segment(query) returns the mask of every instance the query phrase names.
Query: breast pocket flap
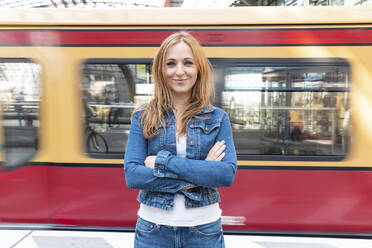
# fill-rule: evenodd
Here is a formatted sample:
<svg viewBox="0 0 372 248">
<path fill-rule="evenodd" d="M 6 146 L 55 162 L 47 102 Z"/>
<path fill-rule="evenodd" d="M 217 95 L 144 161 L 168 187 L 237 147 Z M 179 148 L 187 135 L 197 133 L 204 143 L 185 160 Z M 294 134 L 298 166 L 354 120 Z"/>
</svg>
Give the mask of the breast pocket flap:
<svg viewBox="0 0 372 248">
<path fill-rule="evenodd" d="M 215 130 L 219 128 L 221 123 L 219 122 L 200 122 L 194 125 L 196 126 L 194 127 L 202 129 L 202 131 L 206 134 L 208 134 Z"/>
</svg>

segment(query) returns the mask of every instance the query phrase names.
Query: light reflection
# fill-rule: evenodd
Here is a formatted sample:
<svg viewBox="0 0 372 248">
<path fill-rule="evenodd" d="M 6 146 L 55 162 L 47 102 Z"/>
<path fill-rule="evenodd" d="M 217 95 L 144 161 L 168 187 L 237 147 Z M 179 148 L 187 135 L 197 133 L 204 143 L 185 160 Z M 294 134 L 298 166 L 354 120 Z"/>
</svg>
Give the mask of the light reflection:
<svg viewBox="0 0 372 248">
<path fill-rule="evenodd" d="M 229 115 L 233 130 L 235 144 L 238 154 L 267 155 L 342 155 L 346 153 L 350 127 L 349 116 L 349 80 L 348 67 L 345 63 L 320 66 L 309 63 L 305 64 L 297 63 L 294 58 L 292 65 L 265 66 L 245 65 L 238 66 L 230 65 L 214 65 L 219 72 L 215 76 L 216 82 L 221 82 L 216 97 L 217 106 L 222 107 Z M 134 108 L 149 101 L 153 93 L 153 86 L 151 80 L 151 64 L 85 64 L 83 69 L 84 75 L 82 83 L 85 111 L 90 107 L 95 115 L 86 119 L 85 125 L 89 130 L 85 136 L 88 141 L 92 131 L 102 136 L 107 143 L 107 148 L 97 152 L 123 153 L 130 124 L 130 115 Z M 92 146 L 86 150 L 91 153 Z"/>
<path fill-rule="evenodd" d="M 0 62 L 0 101 L 2 113 L 3 139 L 6 163 L 9 165 L 18 164 L 28 160 L 34 156 L 38 148 L 38 133 L 40 125 L 39 120 L 39 108 L 41 92 L 40 85 L 40 77 L 41 69 L 40 65 L 25 60 L 9 59 L 2 59 Z"/>
<path fill-rule="evenodd" d="M 230 116 L 236 139 L 238 152 L 244 154 L 271 154 L 294 155 L 345 155 L 348 135 L 345 125 L 345 116 L 349 107 L 348 93 L 349 87 L 347 67 L 343 66 L 297 66 L 262 68 L 244 66 L 246 67 L 231 67 L 226 70 L 225 81 L 225 89 L 222 93 L 222 104 Z M 261 69 L 261 73 L 256 72 Z"/>
</svg>

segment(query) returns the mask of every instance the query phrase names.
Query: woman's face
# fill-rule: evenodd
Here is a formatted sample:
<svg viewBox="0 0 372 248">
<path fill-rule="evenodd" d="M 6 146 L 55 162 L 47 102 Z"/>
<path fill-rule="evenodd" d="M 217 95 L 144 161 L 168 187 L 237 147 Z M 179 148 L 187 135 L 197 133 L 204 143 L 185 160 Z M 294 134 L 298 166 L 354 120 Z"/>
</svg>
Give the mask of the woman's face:
<svg viewBox="0 0 372 248">
<path fill-rule="evenodd" d="M 197 77 L 198 71 L 194 57 L 192 51 L 188 45 L 184 42 L 180 42 L 171 47 L 167 52 L 166 55 L 164 74 L 167 86 L 171 89 L 172 92 L 175 97 L 189 97 L 191 93 L 192 89 L 195 84 Z"/>
</svg>

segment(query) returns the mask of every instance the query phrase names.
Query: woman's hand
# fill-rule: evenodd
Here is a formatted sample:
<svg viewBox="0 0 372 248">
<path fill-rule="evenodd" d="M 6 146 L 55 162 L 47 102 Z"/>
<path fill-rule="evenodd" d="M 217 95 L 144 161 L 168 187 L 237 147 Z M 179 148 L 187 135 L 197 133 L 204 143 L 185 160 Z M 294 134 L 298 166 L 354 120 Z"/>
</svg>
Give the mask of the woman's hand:
<svg viewBox="0 0 372 248">
<path fill-rule="evenodd" d="M 156 156 L 147 156 L 144 162 L 145 166 L 149 168 L 154 168 L 155 164 Z"/>
<path fill-rule="evenodd" d="M 219 141 L 215 143 L 215 144 L 210 150 L 205 160 L 217 161 L 221 161 L 224 158 L 225 154 L 224 150 L 226 149 L 225 141 Z M 147 156 L 144 162 L 145 166 L 149 168 L 154 168 L 155 164 L 156 156 Z"/>
<path fill-rule="evenodd" d="M 226 149 L 225 141 L 223 140 L 215 143 L 215 144 L 210 150 L 205 160 L 220 161 L 224 158 L 225 154 L 224 150 Z"/>
</svg>

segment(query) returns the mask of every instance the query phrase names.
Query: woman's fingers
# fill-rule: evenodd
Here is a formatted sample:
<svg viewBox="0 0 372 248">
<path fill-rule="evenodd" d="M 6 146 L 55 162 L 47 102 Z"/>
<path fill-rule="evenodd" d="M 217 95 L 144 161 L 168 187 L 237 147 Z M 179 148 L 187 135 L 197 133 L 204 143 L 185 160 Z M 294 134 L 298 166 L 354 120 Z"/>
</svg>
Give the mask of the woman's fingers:
<svg viewBox="0 0 372 248">
<path fill-rule="evenodd" d="M 225 150 L 226 146 L 224 141 L 219 141 L 221 142 L 218 142 L 214 145 L 213 152 L 216 156 L 217 157 Z"/>
<path fill-rule="evenodd" d="M 156 156 L 147 156 L 144 162 L 145 166 L 150 168 L 154 168 L 155 164 Z"/>
<path fill-rule="evenodd" d="M 222 152 L 223 154 L 223 152 L 226 148 L 226 146 L 227 145 L 223 144 L 216 150 L 215 154 L 219 156 Z"/>
<path fill-rule="evenodd" d="M 211 160 L 220 161 L 225 156 L 223 155 L 221 159 L 220 157 L 226 148 L 225 141 L 219 141 L 215 143 L 215 144 L 210 150 L 206 159 L 207 160 Z"/>
<path fill-rule="evenodd" d="M 224 150 L 226 149 L 226 145 L 224 144 L 222 144 L 215 153 L 215 158 L 216 156 L 215 160 L 217 161 L 221 161 L 225 155 L 225 154 Z"/>
<path fill-rule="evenodd" d="M 216 160 L 216 161 L 220 161 L 224 158 L 225 154 L 225 152 L 221 153 L 221 154 Z"/>
</svg>

